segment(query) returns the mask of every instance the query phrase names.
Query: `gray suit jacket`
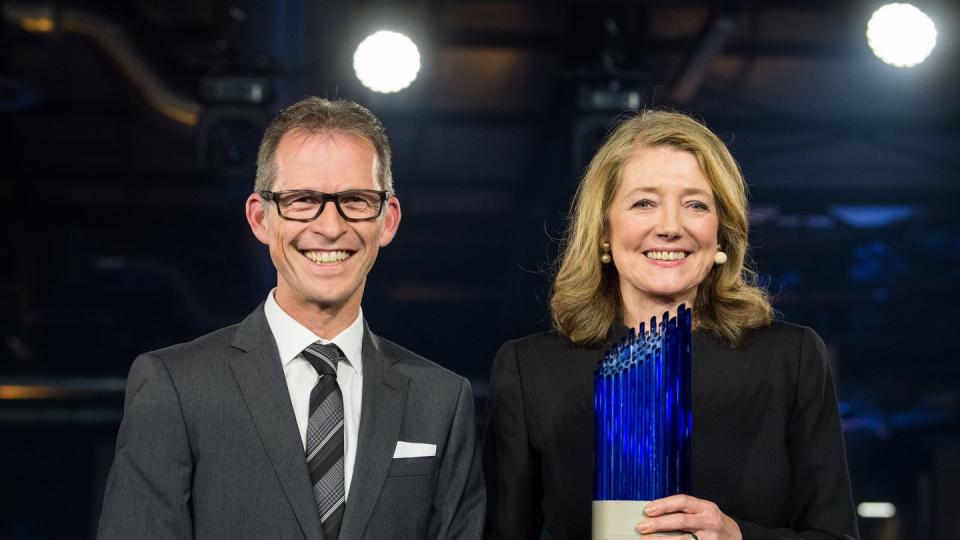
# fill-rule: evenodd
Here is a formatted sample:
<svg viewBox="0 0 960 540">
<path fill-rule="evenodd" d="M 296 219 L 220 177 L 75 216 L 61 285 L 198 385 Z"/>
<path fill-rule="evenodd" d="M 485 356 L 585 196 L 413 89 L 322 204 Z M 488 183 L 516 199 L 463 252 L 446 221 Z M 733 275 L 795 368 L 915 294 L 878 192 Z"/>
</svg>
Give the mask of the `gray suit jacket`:
<svg viewBox="0 0 960 540">
<path fill-rule="evenodd" d="M 219 330 L 191 342 L 141 355 L 133 364 L 127 383 L 124 416 L 119 432 L 114 463 L 109 474 L 99 528 L 99 539 L 190 538 L 323 539 L 301 442 L 276 345 L 261 306 L 239 325 Z M 340 538 L 480 538 L 485 510 L 485 492 L 475 432 L 471 389 L 467 380 L 371 333 L 364 325 L 362 403 L 357 455 Z M 392 459 L 398 441 L 436 444 L 436 456 Z"/>
</svg>

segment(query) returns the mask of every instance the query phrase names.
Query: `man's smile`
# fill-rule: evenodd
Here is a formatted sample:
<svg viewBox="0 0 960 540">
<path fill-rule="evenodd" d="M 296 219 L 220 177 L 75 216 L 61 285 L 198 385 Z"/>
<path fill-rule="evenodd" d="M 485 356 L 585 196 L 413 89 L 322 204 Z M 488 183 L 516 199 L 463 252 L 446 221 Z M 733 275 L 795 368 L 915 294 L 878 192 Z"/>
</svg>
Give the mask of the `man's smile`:
<svg viewBox="0 0 960 540">
<path fill-rule="evenodd" d="M 333 265 L 341 263 L 353 255 L 356 251 L 340 250 L 300 250 L 301 254 L 314 263 L 322 265 Z"/>
</svg>

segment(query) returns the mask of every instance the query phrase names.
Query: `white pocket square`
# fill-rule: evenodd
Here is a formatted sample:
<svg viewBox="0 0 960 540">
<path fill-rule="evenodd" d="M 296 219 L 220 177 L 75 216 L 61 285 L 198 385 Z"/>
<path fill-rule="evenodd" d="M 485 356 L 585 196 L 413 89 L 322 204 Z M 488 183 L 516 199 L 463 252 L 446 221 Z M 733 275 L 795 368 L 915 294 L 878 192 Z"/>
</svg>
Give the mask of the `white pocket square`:
<svg viewBox="0 0 960 540">
<path fill-rule="evenodd" d="M 431 457 L 436 455 L 436 445 L 427 443 L 418 443 L 399 441 L 398 440 L 393 458 L 395 459 L 404 458 Z"/>
</svg>

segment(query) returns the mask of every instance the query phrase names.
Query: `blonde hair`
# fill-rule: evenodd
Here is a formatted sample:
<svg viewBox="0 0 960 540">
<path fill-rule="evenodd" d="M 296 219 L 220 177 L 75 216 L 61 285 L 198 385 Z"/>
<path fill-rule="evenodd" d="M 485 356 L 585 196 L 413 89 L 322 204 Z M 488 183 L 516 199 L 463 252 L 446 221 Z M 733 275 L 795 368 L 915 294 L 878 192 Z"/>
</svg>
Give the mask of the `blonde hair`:
<svg viewBox="0 0 960 540">
<path fill-rule="evenodd" d="M 732 347 L 739 346 L 746 330 L 767 325 L 772 320 L 773 312 L 768 292 L 756 285 L 756 273 L 746 265 L 748 246 L 747 189 L 739 167 L 722 141 L 703 124 L 684 114 L 664 111 L 645 111 L 619 123 L 606 139 L 591 161 L 573 198 L 550 301 L 553 322 L 558 332 L 578 345 L 597 345 L 605 340 L 613 324 L 624 319 L 616 267 L 600 262 L 601 244 L 608 233 L 608 213 L 621 179 L 623 168 L 639 147 L 667 146 L 692 153 L 697 159 L 714 193 L 719 221 L 718 244 L 728 257 L 726 264 L 714 266 L 699 285 L 694 305 L 694 326 L 716 335 Z"/>
</svg>

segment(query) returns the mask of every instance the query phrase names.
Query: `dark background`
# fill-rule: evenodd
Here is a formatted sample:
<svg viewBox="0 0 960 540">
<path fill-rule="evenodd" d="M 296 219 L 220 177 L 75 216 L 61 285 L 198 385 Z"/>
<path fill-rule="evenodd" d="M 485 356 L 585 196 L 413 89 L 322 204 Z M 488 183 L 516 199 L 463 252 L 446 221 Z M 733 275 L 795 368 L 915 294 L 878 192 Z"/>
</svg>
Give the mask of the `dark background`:
<svg viewBox="0 0 960 540">
<path fill-rule="evenodd" d="M 816 328 L 832 351 L 841 400 L 855 500 L 894 502 L 898 512 L 893 519 L 860 519 L 864 539 L 956 538 L 960 533 L 960 366 L 954 351 L 960 253 L 960 6 L 949 0 L 918 2 L 938 25 L 938 46 L 926 62 L 912 69 L 894 69 L 872 56 L 863 34 L 877 1 L 498 1 L 350 2 L 186 0 L 45 3 L 0 1 L 0 209 L 0 539 L 92 538 L 121 411 L 124 376 L 136 353 L 179 342 L 240 320 L 263 299 L 276 279 L 265 248 L 251 237 L 241 205 L 252 188 L 255 154 L 265 121 L 278 109 L 307 94 L 356 99 L 382 118 L 394 145 L 396 187 L 405 212 L 398 237 L 380 256 L 369 282 L 363 310 L 375 331 L 471 378 L 481 413 L 490 361 L 502 341 L 547 328 L 550 273 L 569 200 L 584 165 L 615 116 L 637 106 L 677 108 L 701 118 L 729 144 L 752 189 L 752 255 L 784 318 Z M 363 88 L 351 72 L 352 51 L 368 30 L 383 27 L 404 31 L 420 45 L 423 67 L 414 85 L 397 95 L 377 95 Z M 171 106 L 196 114 L 175 118 Z"/>
</svg>

